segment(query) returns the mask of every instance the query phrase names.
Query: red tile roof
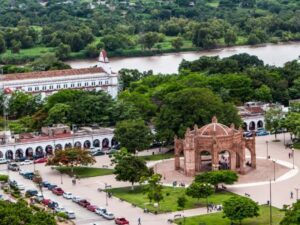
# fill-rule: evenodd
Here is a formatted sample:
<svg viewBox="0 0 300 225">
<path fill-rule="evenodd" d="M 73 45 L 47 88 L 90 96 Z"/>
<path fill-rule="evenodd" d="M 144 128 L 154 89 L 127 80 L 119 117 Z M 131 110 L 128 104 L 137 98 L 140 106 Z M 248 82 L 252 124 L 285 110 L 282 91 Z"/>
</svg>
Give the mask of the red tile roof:
<svg viewBox="0 0 300 225">
<path fill-rule="evenodd" d="M 253 114 L 260 113 L 264 113 L 264 111 L 261 107 L 257 106 L 253 107 L 247 107 L 246 109 Z"/>
<path fill-rule="evenodd" d="M 1 76 L 1 81 L 21 80 L 28 79 L 32 79 L 36 78 L 36 79 L 40 78 L 59 77 L 69 76 L 76 75 L 80 75 L 97 73 L 101 73 L 106 72 L 100 67 L 92 67 L 92 68 L 72 69 L 59 70 L 43 71 L 34 72 L 22 73 L 8 74 Z"/>
</svg>

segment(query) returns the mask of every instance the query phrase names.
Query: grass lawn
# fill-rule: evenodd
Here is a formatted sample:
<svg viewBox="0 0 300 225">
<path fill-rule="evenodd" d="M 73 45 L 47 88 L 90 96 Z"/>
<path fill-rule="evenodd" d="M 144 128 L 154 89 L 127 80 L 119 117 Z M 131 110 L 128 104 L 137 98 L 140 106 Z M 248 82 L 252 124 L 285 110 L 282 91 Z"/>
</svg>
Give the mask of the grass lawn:
<svg viewBox="0 0 300 225">
<path fill-rule="evenodd" d="M 185 188 L 181 188 L 165 187 L 163 189 L 163 193 L 164 199 L 160 203 L 160 209 L 153 207 L 153 203 L 149 203 L 147 196 L 144 192 L 142 186 L 136 186 L 134 190 L 131 190 L 131 187 L 119 188 L 110 189 L 110 192 L 115 196 L 123 200 L 133 204 L 141 208 L 147 208 L 150 212 L 158 211 L 158 213 L 168 212 L 175 211 L 179 210 L 177 206 L 177 199 L 185 193 Z M 227 192 L 221 192 L 213 195 L 208 198 L 208 201 L 215 204 L 219 204 L 233 196 L 234 194 Z M 199 203 L 198 200 L 187 196 L 186 196 L 187 200 L 185 209 L 189 209 L 199 207 L 206 207 L 206 199 L 200 199 Z"/>
<path fill-rule="evenodd" d="M 171 153 L 159 154 L 150 155 L 146 156 L 140 156 L 140 158 L 144 159 L 146 161 L 154 161 L 166 159 L 174 158 L 174 154 L 172 151 Z"/>
<path fill-rule="evenodd" d="M 84 178 L 91 177 L 108 175 L 113 174 L 113 170 L 111 169 L 100 168 L 90 167 L 74 167 L 73 169 L 76 176 L 80 178 Z M 69 167 L 57 167 L 56 169 L 60 172 L 71 175 L 71 168 Z"/>
<path fill-rule="evenodd" d="M 214 214 L 205 215 L 201 216 L 189 217 L 185 219 L 185 225 L 230 225 L 230 220 L 226 218 L 223 218 L 223 213 L 212 213 Z M 254 218 L 248 219 L 243 220 L 242 223 L 244 225 L 268 225 L 269 223 L 269 207 L 267 206 L 260 206 L 260 216 Z M 279 224 L 282 219 L 284 215 L 284 211 L 280 211 L 279 209 L 273 207 L 272 212 L 273 225 L 279 225 Z M 175 221 L 178 224 L 183 224 L 181 219 L 179 219 Z"/>
</svg>

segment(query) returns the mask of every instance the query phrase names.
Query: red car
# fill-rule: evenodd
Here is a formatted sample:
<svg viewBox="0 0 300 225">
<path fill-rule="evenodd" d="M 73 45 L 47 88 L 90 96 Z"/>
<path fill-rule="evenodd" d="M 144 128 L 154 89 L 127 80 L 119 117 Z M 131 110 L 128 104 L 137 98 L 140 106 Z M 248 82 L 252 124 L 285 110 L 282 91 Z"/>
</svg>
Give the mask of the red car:
<svg viewBox="0 0 300 225">
<path fill-rule="evenodd" d="M 98 207 L 95 205 L 87 205 L 86 208 L 90 211 L 95 212 L 95 211 Z"/>
<path fill-rule="evenodd" d="M 116 224 L 121 225 L 125 225 L 129 224 L 129 220 L 128 222 L 125 218 L 116 218 L 115 221 Z"/>
<path fill-rule="evenodd" d="M 88 200 L 83 199 L 78 202 L 80 206 L 82 206 L 86 208 L 88 205 L 91 205 L 90 202 L 86 201 Z"/>
<path fill-rule="evenodd" d="M 42 205 L 43 203 L 46 207 L 51 201 L 50 199 L 43 199 L 42 201 Z"/>
<path fill-rule="evenodd" d="M 39 163 L 43 163 L 47 162 L 47 158 L 42 158 L 34 160 L 34 162 L 35 164 Z"/>
<path fill-rule="evenodd" d="M 53 188 L 52 191 L 54 194 L 59 195 L 63 195 L 64 193 L 64 192 L 61 188 L 57 187 L 55 188 Z"/>
</svg>

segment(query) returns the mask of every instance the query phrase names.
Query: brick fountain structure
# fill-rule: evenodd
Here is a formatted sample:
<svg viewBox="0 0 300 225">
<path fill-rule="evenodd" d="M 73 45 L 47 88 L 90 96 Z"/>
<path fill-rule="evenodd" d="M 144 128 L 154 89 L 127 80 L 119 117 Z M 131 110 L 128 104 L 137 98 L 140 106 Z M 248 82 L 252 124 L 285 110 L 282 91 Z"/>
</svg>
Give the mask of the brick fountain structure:
<svg viewBox="0 0 300 225">
<path fill-rule="evenodd" d="M 250 138 L 243 137 L 243 128 L 235 129 L 233 123 L 230 128 L 222 124 L 218 123 L 217 118 L 213 116 L 211 123 L 204 126 L 199 129 L 196 124 L 193 130 L 187 129 L 184 139 L 179 139 L 175 136 L 175 170 L 181 170 L 180 161 L 180 156 L 183 152 L 184 160 L 183 170 L 186 176 L 195 176 L 198 172 L 203 171 L 204 163 L 205 159 L 211 159 L 211 170 L 218 170 L 220 166 L 220 159 L 219 154 L 222 153 L 227 152 L 229 155 L 227 163 L 229 169 L 237 171 L 241 174 L 245 174 L 246 160 L 245 154 L 247 148 L 249 151 L 251 156 L 251 160 L 248 165 L 255 169 L 256 167 L 255 135 Z M 202 154 L 206 151 L 206 155 Z M 211 157 L 208 156 L 209 153 Z"/>
</svg>

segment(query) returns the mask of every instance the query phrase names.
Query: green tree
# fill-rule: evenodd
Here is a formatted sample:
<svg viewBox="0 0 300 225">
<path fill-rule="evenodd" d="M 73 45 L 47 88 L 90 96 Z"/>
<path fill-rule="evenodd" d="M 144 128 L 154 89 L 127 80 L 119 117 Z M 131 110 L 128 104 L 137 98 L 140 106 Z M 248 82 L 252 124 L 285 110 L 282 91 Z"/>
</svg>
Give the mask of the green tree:
<svg viewBox="0 0 300 225">
<path fill-rule="evenodd" d="M 129 88 L 130 84 L 133 82 L 140 80 L 145 77 L 152 75 L 152 71 L 144 72 L 143 73 L 138 71 L 139 70 L 133 69 L 121 69 L 119 72 L 120 77 L 119 80 L 120 84 L 122 88 L 122 90 Z"/>
<path fill-rule="evenodd" d="M 87 45 L 84 50 L 85 50 L 85 55 L 89 58 L 93 58 L 98 56 L 99 54 L 99 49 L 101 49 L 96 47 L 98 46 L 96 46 L 92 43 L 88 45 Z M 101 41 L 100 43 L 102 43 Z"/>
<path fill-rule="evenodd" d="M 144 176 L 141 180 L 142 182 L 147 181 L 148 184 L 145 187 L 148 199 L 149 199 L 151 203 L 153 201 L 159 204 L 163 199 L 164 197 L 162 191 L 163 187 L 160 182 L 161 182 L 161 177 L 163 177 L 159 174 L 154 174 L 146 178 Z"/>
<path fill-rule="evenodd" d="M 204 183 L 196 182 L 194 181 L 186 190 L 186 194 L 191 197 L 194 198 L 198 199 L 198 203 L 200 198 L 205 198 L 206 200 L 206 204 L 207 210 L 208 212 L 208 197 L 214 193 L 214 190 L 210 183 Z"/>
<path fill-rule="evenodd" d="M 11 52 L 17 54 L 20 52 L 21 46 L 21 42 L 19 41 L 13 40 L 11 43 Z"/>
<path fill-rule="evenodd" d="M 46 53 L 41 56 L 33 61 L 30 65 L 32 66 L 34 70 L 40 71 L 55 70 L 68 69 L 72 68 L 69 65 L 65 64 L 57 58 L 55 54 L 51 53 Z"/>
<path fill-rule="evenodd" d="M 183 44 L 183 39 L 180 37 L 175 37 L 177 38 L 173 39 L 171 43 L 174 49 L 175 47 L 176 51 L 179 51 L 183 45 L 184 43 Z"/>
<path fill-rule="evenodd" d="M 4 53 L 5 51 L 6 53 L 6 44 L 5 40 L 1 34 L 0 35 L 0 54 Z"/>
<path fill-rule="evenodd" d="M 55 54 L 57 58 L 61 60 L 65 60 L 69 58 L 71 51 L 71 47 L 69 45 L 61 43 L 56 49 Z"/>
<path fill-rule="evenodd" d="M 235 44 L 237 40 L 237 36 L 236 32 L 232 29 L 230 29 L 226 31 L 224 35 L 224 40 L 228 47 L 229 46 L 233 45 Z"/>
<path fill-rule="evenodd" d="M 255 99 L 259 101 L 268 102 L 272 102 L 272 96 L 271 89 L 266 85 L 262 85 L 260 88 L 256 89 L 254 95 L 255 95 Z"/>
<path fill-rule="evenodd" d="M 134 153 L 137 151 L 140 151 L 148 148 L 153 140 L 153 136 L 149 127 L 145 124 L 143 120 L 128 120 L 124 121 L 118 122 L 114 131 L 115 137 L 121 145 L 121 146 L 126 148 L 129 152 Z"/>
<path fill-rule="evenodd" d="M 299 200 L 295 203 L 293 203 L 292 207 L 287 209 L 284 217 L 280 223 L 280 225 L 295 225 L 299 224 L 299 216 L 300 206 L 300 202 Z"/>
<path fill-rule="evenodd" d="M 134 189 L 134 183 L 136 183 L 140 181 L 142 177 L 147 176 L 148 176 L 149 172 L 149 171 L 144 160 L 140 158 L 130 154 L 125 153 L 124 154 L 115 156 L 112 160 L 113 163 L 115 163 L 114 173 L 116 176 L 116 180 L 121 181 L 129 181 L 132 185 L 132 189 Z"/>
<path fill-rule="evenodd" d="M 259 208 L 257 203 L 250 199 L 245 197 L 235 196 L 236 197 L 232 197 L 224 202 L 223 207 L 224 218 L 225 217 L 229 218 L 229 219 L 234 222 L 239 222 L 237 223 L 242 224 L 242 220 L 246 219 L 247 218 L 251 218 L 259 216 Z"/>
<path fill-rule="evenodd" d="M 63 103 L 57 103 L 49 110 L 47 119 L 46 123 L 49 125 L 61 123 L 61 124 L 65 124 L 69 122 L 70 122 L 70 115 L 72 110 L 71 106 Z"/>
<path fill-rule="evenodd" d="M 277 107 L 275 108 L 270 108 L 265 114 L 265 125 L 266 129 L 272 132 L 274 132 L 275 136 L 275 140 L 277 140 L 277 135 L 278 131 L 282 128 L 284 115 L 281 108 Z"/>
<path fill-rule="evenodd" d="M 179 196 L 177 199 L 177 205 L 179 209 L 184 209 L 186 204 L 187 200 L 184 194 L 183 196 Z"/>
<path fill-rule="evenodd" d="M 220 170 L 216 171 L 211 171 L 202 173 L 196 176 L 195 179 L 196 182 L 206 183 L 210 183 L 211 184 L 215 187 L 215 191 L 219 190 L 218 189 L 218 185 L 222 183 L 227 184 L 232 184 L 238 180 L 238 176 L 236 173 L 236 172 L 228 170 Z"/>
<path fill-rule="evenodd" d="M 144 48 L 148 48 L 149 50 L 153 48 L 153 47 L 160 39 L 160 37 L 158 33 L 154 32 L 149 32 L 147 33 L 146 33 L 140 37 L 140 42 Z"/>
</svg>

